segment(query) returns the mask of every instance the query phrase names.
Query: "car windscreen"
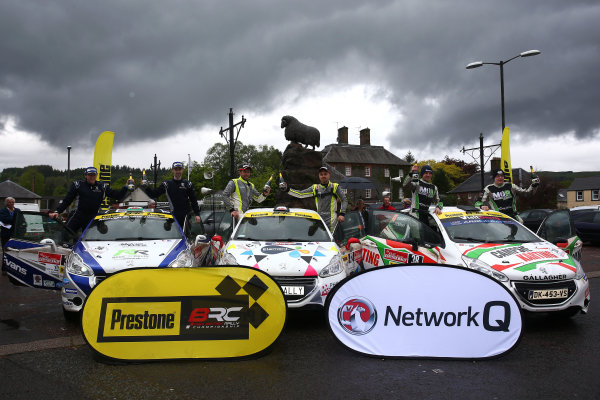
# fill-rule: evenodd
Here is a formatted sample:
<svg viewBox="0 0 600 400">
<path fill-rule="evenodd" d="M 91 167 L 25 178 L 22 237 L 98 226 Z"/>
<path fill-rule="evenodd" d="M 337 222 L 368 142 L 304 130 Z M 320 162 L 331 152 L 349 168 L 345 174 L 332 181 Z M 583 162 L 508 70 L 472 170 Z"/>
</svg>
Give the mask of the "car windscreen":
<svg viewBox="0 0 600 400">
<path fill-rule="evenodd" d="M 417 240 L 424 236 L 422 230 L 427 229 L 419 221 L 406 214 L 391 211 L 379 210 L 374 210 L 368 224 L 367 234 L 373 236 L 396 241 L 402 241 L 411 238 Z"/>
<path fill-rule="evenodd" d="M 271 216 L 249 217 L 245 217 L 240 221 L 240 225 L 232 239 L 241 240 L 266 241 L 313 241 L 328 242 L 332 241 L 321 219 L 303 217 L 288 215 L 269 215 Z"/>
<path fill-rule="evenodd" d="M 131 240 L 148 240 L 181 239 L 182 237 L 178 227 L 173 218 L 167 218 L 140 215 L 130 216 L 116 216 L 112 217 L 108 216 L 100 219 L 93 220 L 81 240 L 90 241 L 108 241 Z"/>
<path fill-rule="evenodd" d="M 456 242 L 464 243 L 469 242 L 497 243 L 530 242 L 537 242 L 542 240 L 514 220 L 503 214 L 494 212 L 472 214 L 464 213 L 446 213 L 439 216 L 440 221 L 451 239 Z"/>
</svg>

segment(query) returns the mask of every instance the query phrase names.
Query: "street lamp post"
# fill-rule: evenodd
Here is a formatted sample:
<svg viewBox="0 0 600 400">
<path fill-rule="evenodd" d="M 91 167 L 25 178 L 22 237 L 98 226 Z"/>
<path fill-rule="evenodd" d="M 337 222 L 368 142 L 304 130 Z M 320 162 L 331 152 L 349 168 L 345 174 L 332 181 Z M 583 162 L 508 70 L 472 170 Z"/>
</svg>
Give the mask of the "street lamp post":
<svg viewBox="0 0 600 400">
<path fill-rule="evenodd" d="M 70 152 L 72 147 L 71 146 L 67 146 L 68 154 L 68 158 L 67 175 L 67 190 L 69 189 L 70 181 Z"/>
<path fill-rule="evenodd" d="M 480 67 L 484 65 L 498 65 L 500 68 L 501 100 L 502 127 L 502 131 L 504 131 L 505 125 L 505 118 L 504 95 L 504 86 L 503 69 L 504 65 L 516 58 L 521 57 L 528 57 L 537 55 L 541 53 L 539 50 L 528 50 L 517 55 L 509 59 L 504 61 L 494 62 L 488 62 L 478 61 L 469 63 L 466 67 L 466 69 L 472 69 Z"/>
</svg>

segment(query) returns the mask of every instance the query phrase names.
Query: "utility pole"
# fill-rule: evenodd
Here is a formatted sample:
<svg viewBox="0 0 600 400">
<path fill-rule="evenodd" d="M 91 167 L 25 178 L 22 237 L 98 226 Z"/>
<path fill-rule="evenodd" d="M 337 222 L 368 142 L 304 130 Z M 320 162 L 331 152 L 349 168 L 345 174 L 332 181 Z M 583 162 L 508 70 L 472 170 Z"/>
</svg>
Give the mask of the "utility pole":
<svg viewBox="0 0 600 400">
<path fill-rule="evenodd" d="M 500 148 L 501 144 L 497 144 L 485 146 L 483 144 L 483 135 L 484 134 L 480 133 L 480 142 L 479 147 L 477 147 L 466 149 L 464 147 L 460 150 L 463 154 L 469 151 L 470 153 L 469 155 L 476 161 L 475 151 L 479 149 L 479 159 L 481 178 L 481 191 L 483 192 L 485 185 L 485 165 L 491 156 Z M 484 162 L 484 149 L 490 149 L 489 153 L 486 160 Z"/>
<path fill-rule="evenodd" d="M 221 127 L 219 133 L 221 137 L 224 137 L 229 146 L 230 160 L 230 176 L 232 179 L 236 177 L 235 172 L 235 147 L 240 130 L 244 127 L 246 120 L 242 114 L 242 120 L 234 125 L 233 120 L 234 113 L 231 107 L 228 116 L 229 114 L 229 128 L 223 129 L 225 128 Z M 234 128 L 238 126 L 237 133 L 234 139 Z M 223 133 L 229 130 L 229 134 L 228 136 Z"/>
<path fill-rule="evenodd" d="M 157 161 L 157 156 L 155 153 L 154 157 L 154 161 L 152 165 L 151 163 L 150 170 L 153 171 L 154 183 L 154 189 L 156 189 L 157 180 L 158 178 L 157 173 L 158 175 L 158 169 L 160 168 L 161 162 L 159 161 Z"/>
</svg>

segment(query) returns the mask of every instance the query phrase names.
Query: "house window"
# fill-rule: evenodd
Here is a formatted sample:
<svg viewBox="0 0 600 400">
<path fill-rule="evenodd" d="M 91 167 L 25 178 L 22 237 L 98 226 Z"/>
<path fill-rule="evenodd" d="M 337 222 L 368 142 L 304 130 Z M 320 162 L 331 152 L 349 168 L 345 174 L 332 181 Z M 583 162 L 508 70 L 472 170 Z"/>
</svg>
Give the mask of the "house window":
<svg viewBox="0 0 600 400">
<path fill-rule="evenodd" d="M 390 176 L 390 172 L 389 168 L 385 167 L 387 168 L 384 168 L 384 177 L 388 177 Z"/>
<path fill-rule="evenodd" d="M 366 168 L 365 166 L 365 177 L 370 177 L 371 175 L 371 167 L 367 166 Z"/>
<path fill-rule="evenodd" d="M 346 165 L 345 168 L 345 176 L 351 176 L 352 174 L 352 170 L 351 165 Z"/>
<path fill-rule="evenodd" d="M 384 187 L 384 190 L 382 191 L 386 192 L 390 192 L 390 188 L 388 187 Z"/>
<path fill-rule="evenodd" d="M 599 199 L 599 194 L 600 190 L 598 189 L 594 190 L 592 190 L 592 201 L 598 201 Z"/>
<path fill-rule="evenodd" d="M 472 199 L 472 193 L 468 193 L 468 197 L 467 195 L 469 201 L 470 200 Z"/>
<path fill-rule="evenodd" d="M 371 198 L 371 189 L 365 189 L 365 198 Z"/>
<path fill-rule="evenodd" d="M 576 201 L 580 202 L 583 201 L 584 195 L 583 196 L 583 191 L 576 191 Z"/>
</svg>

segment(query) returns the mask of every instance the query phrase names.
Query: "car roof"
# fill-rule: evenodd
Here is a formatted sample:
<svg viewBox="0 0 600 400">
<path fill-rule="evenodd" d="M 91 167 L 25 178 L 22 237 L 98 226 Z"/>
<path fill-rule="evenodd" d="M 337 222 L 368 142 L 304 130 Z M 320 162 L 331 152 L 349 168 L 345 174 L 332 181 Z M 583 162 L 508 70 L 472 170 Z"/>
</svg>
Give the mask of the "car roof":
<svg viewBox="0 0 600 400">
<path fill-rule="evenodd" d="M 163 218 L 174 218 L 171 214 L 167 213 L 150 211 L 146 209 L 136 210 L 127 210 L 123 209 L 121 210 L 113 210 L 108 212 L 104 214 L 97 215 L 94 219 L 114 219 L 118 217 L 122 217 L 123 218 L 149 216 Z"/>
</svg>

